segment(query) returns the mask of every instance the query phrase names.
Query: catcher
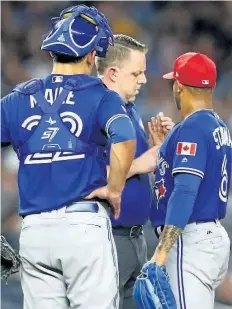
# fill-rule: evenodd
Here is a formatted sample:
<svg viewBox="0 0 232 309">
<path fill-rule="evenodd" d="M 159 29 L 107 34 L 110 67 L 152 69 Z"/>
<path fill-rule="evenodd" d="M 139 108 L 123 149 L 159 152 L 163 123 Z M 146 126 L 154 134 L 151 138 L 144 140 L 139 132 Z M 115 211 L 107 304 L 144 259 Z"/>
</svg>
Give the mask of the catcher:
<svg viewBox="0 0 232 309">
<path fill-rule="evenodd" d="M 20 258 L 19 255 L 11 246 L 7 241 L 4 236 L 1 235 L 1 279 L 5 279 L 7 283 L 7 280 L 10 275 L 19 271 L 20 262 Z"/>
</svg>

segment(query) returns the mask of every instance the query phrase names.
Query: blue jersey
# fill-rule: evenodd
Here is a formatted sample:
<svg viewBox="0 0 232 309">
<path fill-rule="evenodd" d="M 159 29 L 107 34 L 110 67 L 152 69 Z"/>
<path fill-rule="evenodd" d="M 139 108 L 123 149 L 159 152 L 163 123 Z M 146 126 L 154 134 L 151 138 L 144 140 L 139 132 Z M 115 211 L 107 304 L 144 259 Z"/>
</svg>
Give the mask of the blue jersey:
<svg viewBox="0 0 232 309">
<path fill-rule="evenodd" d="M 149 217 L 151 204 L 153 200 L 152 191 L 148 175 L 144 174 L 139 174 L 127 179 L 125 187 L 123 191 L 121 203 L 121 212 L 118 221 L 111 217 L 111 221 L 113 226 L 121 225 L 122 226 L 128 226 L 141 225 L 145 224 Z M 141 117 L 139 116 L 133 103 L 128 103 L 130 104 L 126 104 L 126 110 L 133 124 L 136 134 L 136 148 L 135 159 L 141 155 L 148 150 L 147 134 L 144 129 Z"/>
<path fill-rule="evenodd" d="M 36 131 L 43 115 L 41 108 L 33 95 L 25 95 L 19 92 L 13 92 L 2 99 L 2 120 L 1 126 L 2 142 L 11 142 L 20 159 L 18 178 L 20 205 L 19 214 L 24 215 L 57 209 L 70 202 L 78 200 L 97 188 L 106 185 L 106 158 L 79 152 L 75 153 L 67 150 L 63 151 L 58 149 L 48 151 L 58 145 L 50 142 L 58 136 L 59 128 L 56 122 L 60 119 L 66 131 L 65 134 L 71 134 L 87 145 L 95 145 L 101 147 L 107 146 L 108 136 L 112 136 L 110 132 L 112 123 L 117 124 L 120 118 L 127 122 L 132 129 L 132 124 L 123 107 L 124 103 L 116 92 L 108 90 L 101 82 L 93 86 L 79 91 L 70 91 L 60 108 L 57 115 L 48 117 L 46 121 L 48 128 L 43 132 Z M 47 105 L 52 106 L 57 96 L 61 93 L 65 83 L 71 77 L 66 75 L 56 75 L 52 74 L 42 80 L 43 86 L 41 92 L 48 101 Z M 35 147 L 46 141 L 46 145 L 50 147 L 41 152 L 30 153 L 30 149 L 20 154 L 19 149 L 25 150 L 25 145 L 34 133 Z M 90 83 L 94 83 L 97 78 L 84 75 L 77 75 L 83 85 Z M 133 138 L 121 138 L 115 134 L 118 142 Z M 66 145 L 72 147 L 72 138 Z"/>
<path fill-rule="evenodd" d="M 152 226 L 157 226 L 164 225 L 167 209 L 168 200 L 174 188 L 174 176 L 179 173 L 186 173 L 196 175 L 202 178 L 202 179 L 195 202 L 193 211 L 188 223 L 221 218 L 225 218 L 229 190 L 230 186 L 231 174 L 232 142 L 228 127 L 219 117 L 215 112 L 207 110 L 202 110 L 194 113 L 189 116 L 183 121 L 176 125 L 166 138 L 160 149 L 158 160 L 158 167 L 156 173 L 156 179 L 154 189 L 154 193 L 156 200 L 156 206 L 152 208 L 151 213 Z"/>
</svg>

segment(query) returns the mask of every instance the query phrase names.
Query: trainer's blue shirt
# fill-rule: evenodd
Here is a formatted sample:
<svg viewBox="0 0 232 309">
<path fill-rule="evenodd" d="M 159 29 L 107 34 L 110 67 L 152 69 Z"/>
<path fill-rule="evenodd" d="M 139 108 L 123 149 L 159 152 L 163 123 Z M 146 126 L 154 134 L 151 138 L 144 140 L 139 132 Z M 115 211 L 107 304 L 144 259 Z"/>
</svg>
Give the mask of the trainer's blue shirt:
<svg viewBox="0 0 232 309">
<path fill-rule="evenodd" d="M 183 121 L 176 125 L 166 138 L 160 149 L 154 189 L 155 201 L 155 206 L 151 210 L 151 220 L 153 226 L 157 226 L 164 225 L 167 210 L 168 200 L 174 188 L 174 178 L 177 173 L 186 173 L 196 175 L 202 178 L 202 179 L 195 202 L 193 211 L 188 223 L 207 220 L 211 220 L 225 217 L 231 178 L 232 142 L 229 130 L 225 123 L 219 117 L 215 112 L 208 110 L 202 110 L 193 113 Z"/>
<path fill-rule="evenodd" d="M 128 226 L 141 225 L 145 224 L 149 217 L 151 204 L 153 200 L 152 191 L 150 183 L 149 176 L 145 174 L 139 174 L 127 179 L 125 187 L 123 191 L 121 203 L 121 212 L 118 221 L 111 217 L 111 221 L 113 226 Z M 135 107 L 134 103 L 126 104 L 126 110 L 133 124 L 136 134 L 136 149 L 135 158 L 139 157 L 143 153 L 148 150 L 148 138 L 143 126 L 142 120 L 138 114 Z M 109 157 L 108 162 L 109 164 Z M 110 150 L 110 144 L 109 147 Z"/>
<path fill-rule="evenodd" d="M 19 214 L 23 215 L 42 212 L 57 209 L 72 201 L 78 200 L 87 195 L 96 188 L 106 185 L 107 181 L 106 176 L 106 159 L 101 159 L 95 156 L 58 151 L 56 152 L 26 154 L 20 159 L 20 163 L 18 175 L 19 197 L 20 199 Z M 78 91 L 70 91 L 67 97 L 58 112 L 62 121 L 69 130 L 76 136 L 86 143 L 93 143 L 100 146 L 107 146 L 108 142 L 107 136 L 115 135 L 113 142 L 119 142 L 134 138 L 135 135 L 128 138 L 124 132 L 124 136 L 119 136 L 116 131 L 111 135 L 111 124 L 114 123 L 114 128 L 121 125 L 120 119 L 124 121 L 125 128 L 125 132 L 131 132 L 134 130 L 131 122 L 123 107 L 124 103 L 116 92 L 108 90 L 101 82 L 100 84 Z M 35 99 L 32 95 L 25 95 L 18 92 L 13 92 L 2 99 L 1 106 L 2 110 L 1 117 L 1 130 L 2 142 L 11 142 L 15 150 L 29 139 L 37 127 L 42 115 L 42 111 Z M 44 79 L 42 92 L 49 103 L 52 104 L 65 83 L 72 76 L 51 74 Z M 77 75 L 81 79 L 83 83 L 87 83 L 95 78 L 87 75 Z M 49 138 L 48 133 L 44 131 L 44 135 L 40 138 Z"/>
</svg>

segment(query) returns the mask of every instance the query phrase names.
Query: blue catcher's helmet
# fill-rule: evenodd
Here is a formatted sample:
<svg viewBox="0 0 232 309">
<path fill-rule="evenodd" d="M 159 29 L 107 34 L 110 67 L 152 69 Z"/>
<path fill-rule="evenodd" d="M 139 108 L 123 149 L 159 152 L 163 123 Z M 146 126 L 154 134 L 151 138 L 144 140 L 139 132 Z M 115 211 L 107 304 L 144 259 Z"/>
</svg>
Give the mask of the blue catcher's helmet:
<svg viewBox="0 0 232 309">
<path fill-rule="evenodd" d="M 114 39 L 111 29 L 105 16 L 93 7 L 88 7 L 84 5 L 78 5 L 63 10 L 60 14 L 60 17 L 52 18 L 53 27 L 49 34 L 44 35 L 46 36 L 42 43 L 41 49 L 62 54 L 78 57 L 84 56 L 96 49 L 96 55 L 99 57 L 105 57 L 109 45 L 113 45 Z"/>
</svg>

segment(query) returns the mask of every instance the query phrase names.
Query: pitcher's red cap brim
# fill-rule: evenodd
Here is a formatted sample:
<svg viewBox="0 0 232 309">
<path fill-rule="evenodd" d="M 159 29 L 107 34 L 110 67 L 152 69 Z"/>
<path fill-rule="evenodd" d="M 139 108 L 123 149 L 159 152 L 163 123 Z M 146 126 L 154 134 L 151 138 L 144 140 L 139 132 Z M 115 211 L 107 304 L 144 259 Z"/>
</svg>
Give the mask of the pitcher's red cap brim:
<svg viewBox="0 0 232 309">
<path fill-rule="evenodd" d="M 163 77 L 163 79 L 173 80 L 174 78 L 174 72 L 170 72 L 170 73 L 165 74 L 161 77 Z"/>
</svg>

